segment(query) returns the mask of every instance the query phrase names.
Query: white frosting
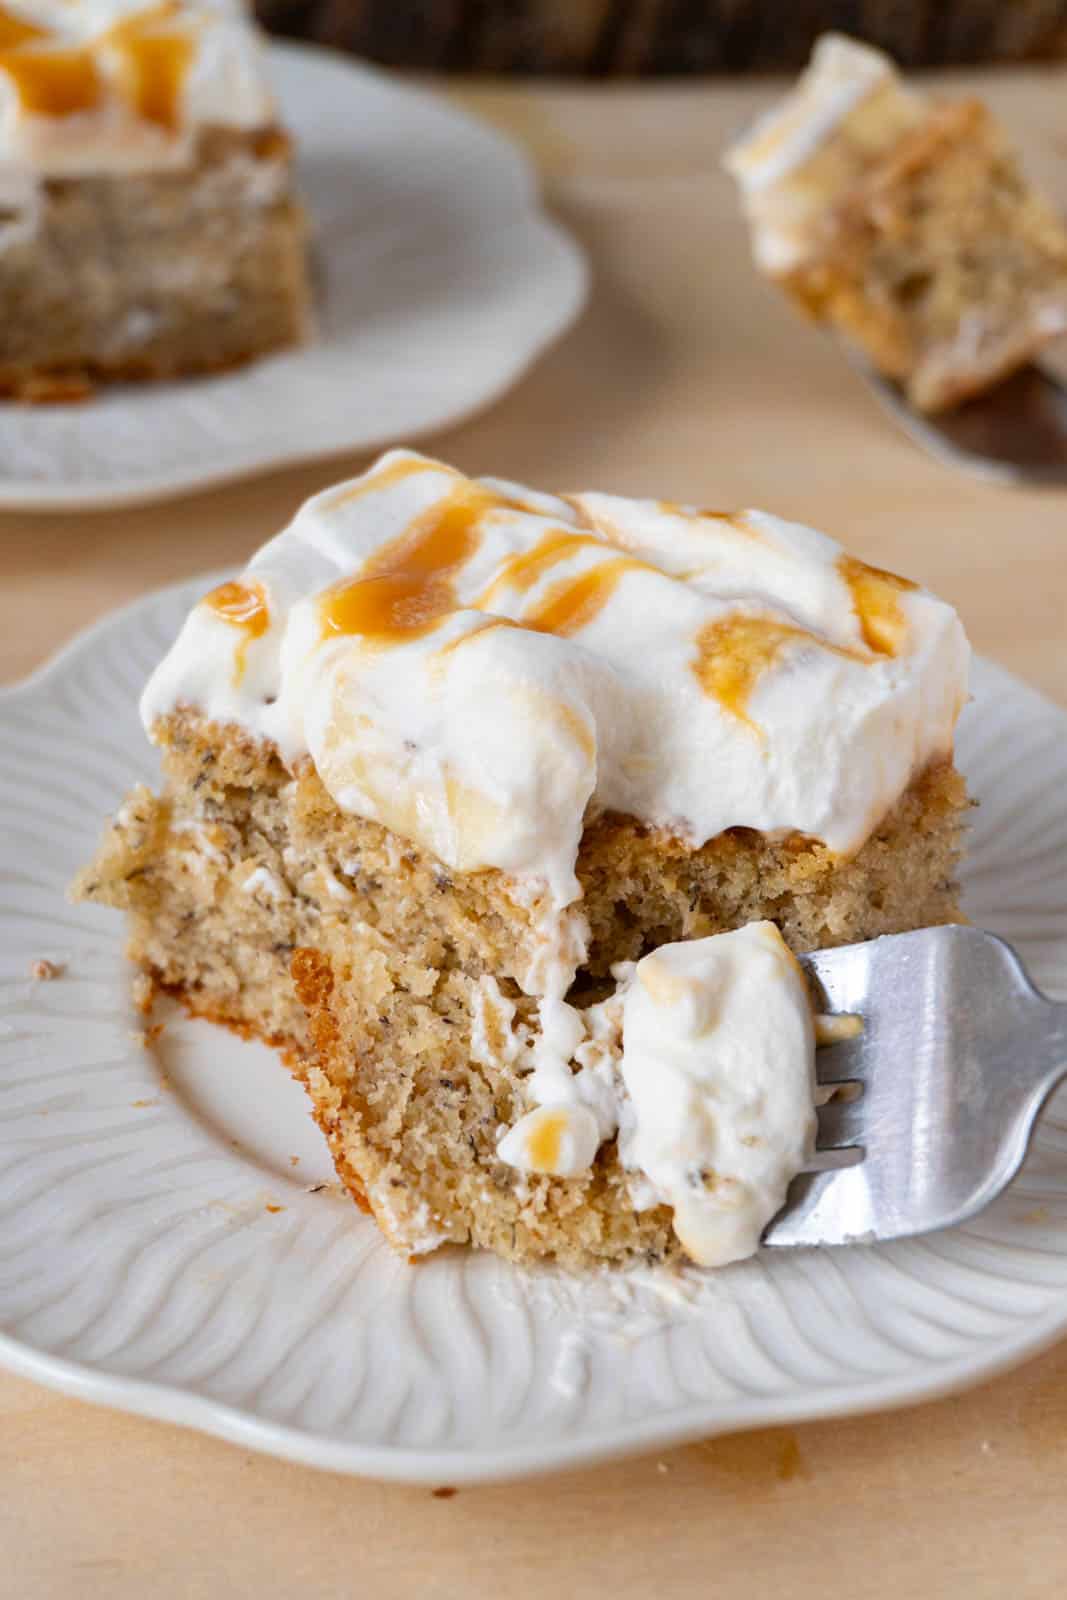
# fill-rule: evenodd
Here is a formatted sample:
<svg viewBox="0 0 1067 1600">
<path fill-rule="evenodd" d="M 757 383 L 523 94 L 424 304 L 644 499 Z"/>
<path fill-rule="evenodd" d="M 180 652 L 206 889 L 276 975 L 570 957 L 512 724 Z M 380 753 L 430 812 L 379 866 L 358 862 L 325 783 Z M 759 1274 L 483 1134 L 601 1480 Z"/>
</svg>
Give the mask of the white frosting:
<svg viewBox="0 0 1067 1600">
<path fill-rule="evenodd" d="M 884 53 L 842 35 L 826 34 L 816 42 L 810 64 L 788 96 L 754 124 L 724 155 L 724 165 L 739 184 L 752 231 L 754 253 L 759 265 L 769 273 L 784 273 L 798 266 L 814 247 L 826 212 L 872 161 L 921 120 L 925 103 L 901 84 L 892 61 Z"/>
<path fill-rule="evenodd" d="M 21 45 L 17 53 L 84 47 L 90 50 L 100 84 L 99 98 L 92 109 L 56 116 L 26 110 L 12 77 L 0 62 L 0 204 L 20 209 L 31 208 L 39 179 L 181 167 L 192 159 L 197 131 L 209 126 L 251 130 L 270 126 L 275 115 L 261 38 L 238 0 L 179 0 L 165 9 L 146 0 L 0 0 L 3 11 L 48 32 L 49 37 Z M 138 116 L 123 91 L 123 56 L 109 40 L 109 29 L 144 14 L 146 29 L 184 35 L 193 49 L 181 84 L 177 125 L 173 130 Z"/>
<path fill-rule="evenodd" d="M 498 1143 L 497 1152 L 501 1160 L 521 1170 L 562 1177 L 576 1177 L 589 1170 L 601 1142 L 597 1119 L 587 1107 L 565 1101 L 558 1104 L 537 1107 L 521 1117 Z"/>
<path fill-rule="evenodd" d="M 409 451 L 391 451 L 363 476 L 308 500 L 288 527 L 255 555 L 240 580 L 195 606 L 141 698 L 146 727 L 184 705 L 273 743 L 290 767 L 309 756 L 335 802 L 431 852 L 453 871 L 500 868 L 516 904 L 530 908 L 540 943 L 521 985 L 539 1000 L 539 1031 L 514 1026 L 515 1006 L 485 977 L 474 1000 L 472 1055 L 516 1067 L 533 1111 L 504 1133 L 500 1156 L 517 1167 L 574 1176 L 617 1131 L 627 1160 L 642 1170 L 645 1202 L 674 1205 L 687 1249 L 709 1259 L 756 1236 L 808 1131 L 810 1104 L 798 1115 L 796 1066 L 782 1069 L 792 1087 L 773 1105 L 735 1095 L 729 1115 L 736 1132 L 715 1143 L 705 1116 L 701 1163 L 730 1181 L 708 1193 L 693 1191 L 680 1108 L 718 1095 L 741 1042 L 761 1083 L 779 1031 L 784 1055 L 797 1062 L 799 977 L 766 930 L 730 945 L 717 938 L 654 953 L 633 972 L 619 969 L 616 995 L 581 1013 L 565 1002 L 588 938 L 574 866 L 584 824 L 600 810 L 629 814 L 698 846 L 731 826 L 810 835 L 845 853 L 856 850 L 925 764 L 950 754 L 955 720 L 966 695 L 968 647 L 956 613 L 931 595 L 854 563 L 825 535 L 756 511 L 728 515 L 591 493 L 559 499 L 493 480 L 474 480 Z M 682 986 L 677 1007 L 655 998 L 657 973 Z M 675 1072 L 657 1113 L 651 1079 Z M 739 1143 L 765 1117 L 766 1147 Z M 760 984 L 779 998 L 752 1004 Z M 738 1000 L 717 1000 L 736 981 Z"/>
<path fill-rule="evenodd" d="M 673 1207 L 673 1229 L 692 1261 L 717 1267 L 754 1253 L 764 1229 L 784 1203 L 789 1182 L 804 1168 L 814 1144 L 814 1037 L 811 1010 L 803 976 L 774 924 L 762 921 L 718 936 L 664 946 L 640 961 L 623 997 L 621 1074 L 633 1117 L 619 1147 L 623 1164 L 643 1174 L 653 1192 L 647 1198 Z"/>
</svg>

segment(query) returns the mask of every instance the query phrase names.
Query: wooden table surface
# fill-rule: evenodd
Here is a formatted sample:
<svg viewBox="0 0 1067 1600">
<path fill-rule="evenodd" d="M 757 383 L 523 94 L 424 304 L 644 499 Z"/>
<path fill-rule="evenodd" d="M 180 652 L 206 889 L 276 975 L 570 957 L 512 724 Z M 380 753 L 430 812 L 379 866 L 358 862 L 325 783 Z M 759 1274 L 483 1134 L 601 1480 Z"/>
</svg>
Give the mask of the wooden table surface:
<svg viewBox="0 0 1067 1600">
<path fill-rule="evenodd" d="M 451 1497 L 314 1473 L 164 1425 L 97 1410 L 0 1374 L 0 1596 L 181 1598 L 460 1597 L 516 1593 L 528 1600 L 779 1592 L 791 1597 L 1043 1597 L 1062 1592 L 1067 1575 L 1067 1343 L 968 1394 L 906 1411 L 713 1440 L 670 1453 L 531 1484 L 464 1490 Z M 452 92 L 526 144 L 541 168 L 549 203 L 583 241 L 595 270 L 594 299 L 578 326 L 489 414 L 437 438 L 432 448 L 461 467 L 554 488 L 599 487 L 721 505 L 757 505 L 827 528 L 867 559 L 917 577 L 958 605 L 977 648 L 1067 704 L 1067 492 L 1020 492 L 974 482 L 928 460 L 892 428 L 819 334 L 800 324 L 750 270 L 732 194 L 716 163 L 725 136 L 767 98 L 767 89 L 733 84 L 611 90 L 468 86 Z M 179 502 L 115 514 L 0 516 L 0 680 L 25 674 L 85 622 L 152 585 L 240 559 L 284 522 L 305 495 L 360 465 L 353 459 L 274 475 Z M 989 95 L 1067 210 L 1067 121 L 1062 70 L 959 79 Z"/>
</svg>

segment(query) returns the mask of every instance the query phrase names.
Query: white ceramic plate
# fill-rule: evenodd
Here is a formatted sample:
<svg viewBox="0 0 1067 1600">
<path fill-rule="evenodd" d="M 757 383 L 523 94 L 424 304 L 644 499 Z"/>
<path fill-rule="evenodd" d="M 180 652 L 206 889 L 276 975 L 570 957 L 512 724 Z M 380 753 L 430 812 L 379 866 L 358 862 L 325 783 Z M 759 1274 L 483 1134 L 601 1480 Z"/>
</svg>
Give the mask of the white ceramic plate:
<svg viewBox="0 0 1067 1600">
<path fill-rule="evenodd" d="M 29 407 L 0 402 L 0 508 L 85 510 L 164 498 L 286 464 L 413 439 L 474 413 L 501 394 L 576 317 L 586 297 L 585 260 L 571 238 L 540 212 L 531 168 L 508 141 L 431 93 L 420 92 L 339 56 L 290 45 L 275 45 L 270 50 L 283 121 L 297 141 L 300 190 L 312 218 L 318 334 L 309 345 L 226 374 L 165 384 L 115 387 L 80 405 Z"/>
<path fill-rule="evenodd" d="M 94 628 L 33 681 L 0 698 L 0 1357 L 17 1370 L 75 1395 L 201 1428 L 256 1448 L 336 1469 L 423 1482 L 456 1483 L 552 1469 L 737 1428 L 906 1403 L 975 1381 L 1067 1331 L 1067 1100 L 1052 1106 L 1018 1184 L 972 1225 L 915 1242 L 819 1252 L 774 1252 L 716 1274 L 606 1276 L 586 1282 L 515 1270 L 489 1257 L 454 1251 L 412 1267 L 386 1250 L 373 1224 L 327 1187 L 332 1168 L 297 1087 L 273 1054 L 205 1024 L 173 1019 L 156 1045 L 138 1046 L 119 917 L 101 908 L 66 906 L 63 886 L 90 854 L 103 817 L 133 781 L 153 777 L 154 760 L 136 718 L 137 691 L 204 584 L 194 582 L 145 599 Z M 961 759 L 979 799 L 967 878 L 969 912 L 1014 942 L 1041 987 L 1067 993 L 1067 717 L 996 668 L 981 664 L 961 730 Z M 67 965 L 59 981 L 33 983 L 29 966 L 42 956 Z"/>
</svg>

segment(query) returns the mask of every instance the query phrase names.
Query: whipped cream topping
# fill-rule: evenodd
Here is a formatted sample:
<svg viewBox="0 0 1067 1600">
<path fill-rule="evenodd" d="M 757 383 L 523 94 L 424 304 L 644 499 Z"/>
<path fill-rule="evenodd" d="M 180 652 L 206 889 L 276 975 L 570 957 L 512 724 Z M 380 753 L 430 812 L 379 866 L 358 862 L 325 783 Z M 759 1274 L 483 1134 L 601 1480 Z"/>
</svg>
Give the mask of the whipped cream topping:
<svg viewBox="0 0 1067 1600">
<path fill-rule="evenodd" d="M 237 0 L 0 0 L 0 204 L 30 203 L 40 179 L 180 167 L 192 160 L 197 131 L 208 126 L 253 130 L 269 126 L 274 121 L 274 102 L 266 80 L 265 56 L 259 33 Z"/>
<path fill-rule="evenodd" d="M 414 452 L 392 451 L 362 476 L 311 498 L 284 531 L 255 554 L 243 576 L 198 603 L 145 689 L 141 707 L 146 726 L 183 704 L 273 742 L 289 765 L 308 754 L 339 807 L 388 826 L 460 872 L 496 866 L 522 885 L 547 885 L 556 905 L 576 899 L 575 856 L 585 820 L 600 810 L 629 814 L 699 845 L 731 826 L 810 835 L 843 854 L 856 850 L 922 766 L 951 752 L 954 723 L 966 693 L 968 646 L 953 608 L 903 580 L 862 565 L 820 532 L 755 511 L 732 514 L 592 493 L 556 498 L 493 479 L 474 480 Z"/>
<path fill-rule="evenodd" d="M 809 65 L 785 100 L 761 118 L 724 155 L 724 166 L 738 182 L 751 228 L 756 262 L 768 273 L 783 274 L 797 267 L 817 248 L 827 212 L 866 168 L 923 119 L 924 100 L 903 87 L 891 59 L 879 50 L 832 32 L 817 40 Z"/>
<path fill-rule="evenodd" d="M 766 1226 L 784 1203 L 789 1182 L 804 1168 L 815 1144 L 814 1029 L 806 986 L 800 969 L 773 922 L 759 922 L 716 936 L 664 946 L 639 961 L 623 996 L 621 1073 L 631 1113 L 619 1149 L 624 1165 L 645 1175 L 653 1200 L 673 1207 L 673 1229 L 691 1260 L 716 1267 L 754 1253 Z"/>
</svg>

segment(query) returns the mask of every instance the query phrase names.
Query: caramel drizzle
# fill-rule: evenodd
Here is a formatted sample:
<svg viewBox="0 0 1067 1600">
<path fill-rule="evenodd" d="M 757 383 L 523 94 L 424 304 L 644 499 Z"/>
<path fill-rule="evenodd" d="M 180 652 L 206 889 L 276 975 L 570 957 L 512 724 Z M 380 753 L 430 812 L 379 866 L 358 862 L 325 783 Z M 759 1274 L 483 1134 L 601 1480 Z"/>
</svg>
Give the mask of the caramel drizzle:
<svg viewBox="0 0 1067 1600">
<path fill-rule="evenodd" d="M 775 618 L 737 615 L 709 623 L 698 635 L 693 669 L 705 692 L 713 696 L 731 714 L 759 733 L 758 727 L 747 714 L 746 706 L 761 676 L 776 664 L 786 647 L 801 642 L 859 662 L 867 659 L 859 651 L 833 645 L 824 638 Z M 869 565 L 844 554 L 838 559 L 837 568 L 848 587 L 865 646 L 872 654 L 896 657 L 907 640 L 907 623 L 898 595 L 917 588 L 911 581 Z"/>
<path fill-rule="evenodd" d="M 90 49 L 78 47 L 41 48 L 34 42 L 0 51 L 0 70 L 13 82 L 21 105 L 27 113 L 48 117 L 61 117 L 94 109 L 101 98 L 102 85 L 95 61 Z"/>
<path fill-rule="evenodd" d="M 559 637 L 569 637 L 591 623 L 611 598 L 625 572 L 642 568 L 649 570 L 645 563 L 626 557 L 618 557 L 600 563 L 573 578 L 564 580 L 552 586 L 537 606 L 522 618 L 523 626 Z"/>
<path fill-rule="evenodd" d="M 850 589 L 853 607 L 866 645 L 875 653 L 896 657 L 907 639 L 907 623 L 899 599 L 900 593 L 915 592 L 916 583 L 885 570 L 870 566 L 855 558 L 843 554 L 838 561 L 838 570 Z"/>
<path fill-rule="evenodd" d="M 513 626 L 568 638 L 590 625 L 610 600 L 629 570 L 660 571 L 594 534 L 562 528 L 550 529 L 533 547 L 510 556 L 476 598 L 463 604 L 457 595 L 456 578 L 480 546 L 482 517 L 495 508 L 522 509 L 458 475 L 454 490 L 368 559 L 358 577 L 327 589 L 320 601 L 324 637 L 356 635 L 380 646 L 396 645 L 426 635 L 459 608 L 488 613 L 492 619 L 442 646 L 449 652 L 490 627 Z M 869 660 L 867 652 L 895 656 L 905 641 L 907 626 L 898 596 L 915 585 L 842 555 L 837 566 L 848 587 L 867 651 L 838 646 L 798 625 L 779 618 L 736 613 L 710 621 L 698 632 L 692 668 L 699 683 L 728 713 L 759 733 L 746 708 L 759 681 L 792 645 L 818 648 L 855 661 Z M 494 608 L 507 593 L 524 597 L 558 565 L 590 549 L 605 559 L 553 584 L 515 620 L 491 616 Z M 401 460 L 340 495 L 333 505 L 388 486 L 428 467 L 421 461 Z M 720 513 L 702 513 L 751 538 L 759 535 Z"/>
<path fill-rule="evenodd" d="M 665 513 L 682 517 L 689 521 L 712 521 L 719 524 L 725 524 L 726 528 L 751 541 L 758 542 L 762 541 L 762 535 L 741 518 L 743 514 L 731 511 L 699 508 L 691 509 L 670 501 L 658 501 L 659 509 Z"/>
<path fill-rule="evenodd" d="M 604 541 L 589 534 L 559 529 L 548 531 L 539 542 L 528 550 L 519 552 L 507 560 L 484 591 L 473 603 L 474 609 L 491 610 L 498 597 L 510 588 L 524 594 L 535 586 L 551 567 L 590 547 L 601 552 L 611 548 Z"/>
<path fill-rule="evenodd" d="M 28 21 L 0 6 L 0 51 L 6 51 L 33 40 L 39 40 L 48 37 L 48 31 Z"/>
<path fill-rule="evenodd" d="M 459 605 L 454 578 L 476 550 L 481 539 L 480 520 L 489 509 L 507 502 L 462 479 L 453 493 L 418 517 L 410 526 L 367 559 L 358 578 L 333 585 L 325 591 L 320 600 L 323 635 L 357 635 L 382 645 L 397 644 L 425 635 Z"/>
<path fill-rule="evenodd" d="M 704 692 L 717 700 L 724 709 L 758 734 L 763 732 L 747 712 L 748 702 L 761 677 L 776 664 L 784 651 L 793 644 L 819 648 L 846 659 L 862 661 L 866 658 L 859 651 L 838 646 L 802 628 L 773 617 L 733 614 L 714 620 L 701 629 L 697 636 L 697 655 L 690 664 Z"/>
<path fill-rule="evenodd" d="M 528 1140 L 528 1154 L 531 1167 L 538 1172 L 552 1172 L 559 1163 L 562 1135 L 565 1123 L 564 1117 L 558 1113 L 552 1113 L 539 1120 Z"/>
<path fill-rule="evenodd" d="M 93 110 L 103 97 L 105 85 L 99 62 L 105 55 L 115 63 L 118 91 L 137 117 L 174 133 L 180 125 L 182 88 L 195 51 L 192 37 L 185 29 L 161 27 L 179 10 L 172 0 L 160 4 L 113 25 L 97 38 L 82 44 L 63 44 L 55 33 L 29 24 L 0 7 L 0 69 L 13 83 L 23 108 L 30 114 L 56 118 Z"/>
<path fill-rule="evenodd" d="M 263 586 L 257 583 L 226 582 L 211 592 L 200 602 L 219 619 L 239 632 L 240 636 L 235 649 L 234 686 L 239 687 L 245 675 L 249 645 L 265 633 L 270 623 L 269 604 Z"/>
<path fill-rule="evenodd" d="M 185 78 L 194 54 L 193 40 L 187 32 L 160 27 L 178 10 L 174 4 L 165 3 L 116 24 L 101 38 L 101 45 L 112 49 L 119 59 L 119 78 L 123 95 L 137 116 L 174 134 L 181 122 L 181 99 Z"/>
<path fill-rule="evenodd" d="M 331 510 L 362 498 L 367 495 L 390 487 L 411 477 L 431 470 L 443 470 L 459 478 L 459 473 L 452 474 L 450 469 L 440 467 L 435 463 L 418 458 L 401 458 L 369 476 L 365 476 L 349 486 L 341 488 L 325 502 L 326 508 Z"/>
</svg>

